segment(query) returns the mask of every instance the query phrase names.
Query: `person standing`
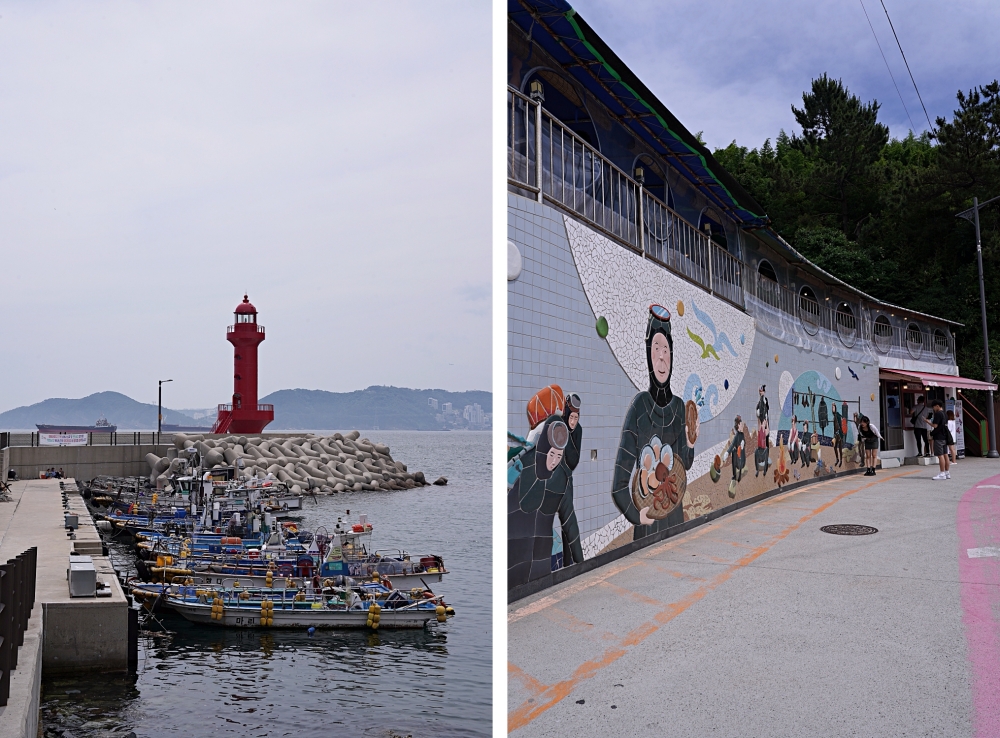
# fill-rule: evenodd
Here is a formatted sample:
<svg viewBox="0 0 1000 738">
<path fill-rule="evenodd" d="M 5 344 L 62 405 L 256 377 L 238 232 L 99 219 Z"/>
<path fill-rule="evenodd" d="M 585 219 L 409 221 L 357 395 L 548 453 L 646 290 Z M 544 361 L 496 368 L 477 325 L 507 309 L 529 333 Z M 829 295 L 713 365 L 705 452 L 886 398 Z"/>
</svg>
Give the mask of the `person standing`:
<svg viewBox="0 0 1000 738">
<path fill-rule="evenodd" d="M 878 428 L 870 420 L 867 416 L 862 415 L 857 419 L 858 435 L 859 440 L 863 445 L 866 468 L 865 476 L 872 476 L 876 475 L 876 458 L 881 438 Z"/>
<path fill-rule="evenodd" d="M 957 424 L 954 412 L 950 410 L 947 413 L 947 424 L 949 436 L 948 440 L 949 456 L 950 465 L 957 465 L 957 453 L 956 442 Z"/>
<path fill-rule="evenodd" d="M 930 436 L 933 442 L 934 452 L 939 464 L 939 474 L 932 478 L 936 480 L 950 479 L 948 452 L 948 430 L 947 421 L 943 409 L 943 405 L 939 399 L 932 402 L 933 413 L 928 421 L 931 428 Z"/>
<path fill-rule="evenodd" d="M 928 442 L 928 427 L 924 418 L 927 409 L 922 395 L 916 398 L 916 405 L 913 410 L 910 417 L 917 446 L 917 457 L 930 456 L 930 452 Z"/>
</svg>

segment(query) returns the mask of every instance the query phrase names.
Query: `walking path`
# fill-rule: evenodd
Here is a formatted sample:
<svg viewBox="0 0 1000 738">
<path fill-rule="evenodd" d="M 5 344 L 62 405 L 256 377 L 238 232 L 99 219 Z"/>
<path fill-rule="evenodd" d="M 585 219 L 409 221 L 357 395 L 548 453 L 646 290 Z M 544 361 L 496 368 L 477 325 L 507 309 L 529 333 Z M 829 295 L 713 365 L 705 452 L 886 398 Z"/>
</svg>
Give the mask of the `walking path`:
<svg viewBox="0 0 1000 738">
<path fill-rule="evenodd" d="M 1000 462 L 968 458 L 952 469 L 952 480 L 933 481 L 937 467 L 907 467 L 825 481 L 776 496 L 508 606 L 508 731 L 518 736 L 623 735 L 654 736 L 1000 736 Z M 840 523 L 872 525 L 880 532 L 866 536 L 837 536 L 819 531 L 821 526 Z"/>
</svg>

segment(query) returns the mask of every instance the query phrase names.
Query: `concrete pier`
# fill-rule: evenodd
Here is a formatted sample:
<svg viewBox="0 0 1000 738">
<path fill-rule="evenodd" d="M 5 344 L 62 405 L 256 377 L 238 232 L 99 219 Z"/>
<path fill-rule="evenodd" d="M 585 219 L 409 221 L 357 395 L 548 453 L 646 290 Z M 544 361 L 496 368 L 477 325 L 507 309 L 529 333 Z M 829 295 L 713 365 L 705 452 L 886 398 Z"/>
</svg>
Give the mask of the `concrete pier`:
<svg viewBox="0 0 1000 738">
<path fill-rule="evenodd" d="M 149 476 L 149 466 L 145 459 L 146 454 L 151 453 L 163 457 L 173 445 L 166 445 L 72 446 L 13 446 L 2 450 L 3 478 L 7 477 L 8 468 L 14 468 L 21 479 L 37 479 L 40 473 L 50 468 L 63 469 L 67 476 L 83 480 L 90 480 L 97 476 Z"/>
<path fill-rule="evenodd" d="M 64 527 L 64 513 L 59 480 L 29 480 L 11 483 L 13 502 L 0 503 L 0 561 L 5 561 L 34 546 L 38 549 L 36 601 L 31 620 L 42 616 L 42 665 L 46 672 L 88 670 L 113 671 L 127 669 L 127 602 L 109 559 L 101 555 L 101 540 L 73 479 L 63 480 L 71 511 L 78 515 L 80 526 L 74 541 L 69 538 Z M 66 572 L 71 551 L 92 556 L 98 579 L 111 585 L 111 596 L 98 598 L 70 598 Z"/>
</svg>

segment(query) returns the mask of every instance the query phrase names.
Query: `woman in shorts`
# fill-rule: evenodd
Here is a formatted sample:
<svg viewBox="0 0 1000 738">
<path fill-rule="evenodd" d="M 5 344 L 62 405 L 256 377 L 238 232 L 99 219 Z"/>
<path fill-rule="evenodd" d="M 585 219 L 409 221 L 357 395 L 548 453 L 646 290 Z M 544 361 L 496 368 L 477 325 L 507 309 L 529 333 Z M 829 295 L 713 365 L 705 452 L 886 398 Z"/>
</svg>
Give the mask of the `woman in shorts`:
<svg viewBox="0 0 1000 738">
<path fill-rule="evenodd" d="M 865 458 L 866 468 L 865 476 L 875 476 L 876 459 L 881 438 L 878 428 L 873 424 L 867 416 L 861 415 L 858 420 L 858 437 L 859 441 L 863 446 Z"/>
</svg>

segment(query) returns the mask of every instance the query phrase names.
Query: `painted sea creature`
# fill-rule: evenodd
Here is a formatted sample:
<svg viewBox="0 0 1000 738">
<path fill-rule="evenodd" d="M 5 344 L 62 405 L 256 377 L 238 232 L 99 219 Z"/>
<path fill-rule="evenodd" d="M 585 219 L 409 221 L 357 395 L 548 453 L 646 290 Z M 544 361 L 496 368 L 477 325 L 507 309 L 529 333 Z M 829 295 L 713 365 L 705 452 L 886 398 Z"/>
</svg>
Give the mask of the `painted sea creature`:
<svg viewBox="0 0 1000 738">
<path fill-rule="evenodd" d="M 707 344 L 703 338 L 692 332 L 690 328 L 687 328 L 687 335 L 702 349 L 702 353 L 699 358 L 705 359 L 712 355 L 717 361 L 721 359 L 715 349 L 711 344 Z"/>
<path fill-rule="evenodd" d="M 707 358 L 709 352 L 719 359 L 718 351 L 727 350 L 733 357 L 737 357 L 737 353 L 733 347 L 726 333 L 718 330 L 711 316 L 698 308 L 696 303 L 692 301 L 692 309 L 696 317 L 708 330 L 712 335 L 711 342 L 705 341 L 688 330 L 689 336 L 699 345 L 703 347 L 703 354 L 700 358 Z"/>
<path fill-rule="evenodd" d="M 642 450 L 632 484 L 633 501 L 638 509 L 650 508 L 648 515 L 654 519 L 661 519 L 677 506 L 686 488 L 686 473 L 683 464 L 676 463 L 673 452 L 669 444 L 662 443 L 655 435 Z"/>
</svg>

